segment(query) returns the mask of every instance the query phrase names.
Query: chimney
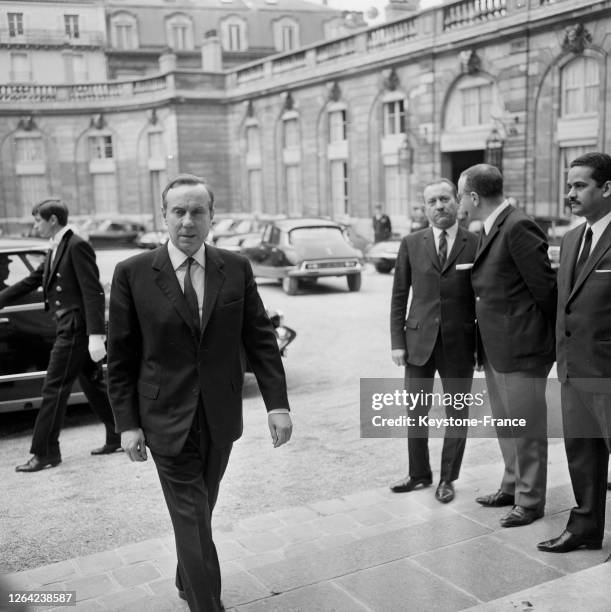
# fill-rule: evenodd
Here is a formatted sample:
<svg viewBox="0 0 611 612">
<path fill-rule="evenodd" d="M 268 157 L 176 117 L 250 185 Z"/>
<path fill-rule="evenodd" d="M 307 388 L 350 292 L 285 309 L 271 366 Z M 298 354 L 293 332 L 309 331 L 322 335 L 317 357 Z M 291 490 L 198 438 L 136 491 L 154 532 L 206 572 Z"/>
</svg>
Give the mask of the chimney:
<svg viewBox="0 0 611 612">
<path fill-rule="evenodd" d="M 210 30 L 204 33 L 204 38 L 201 49 L 202 69 L 205 72 L 222 72 L 223 68 L 222 59 L 222 52 L 221 43 L 216 30 Z"/>
</svg>

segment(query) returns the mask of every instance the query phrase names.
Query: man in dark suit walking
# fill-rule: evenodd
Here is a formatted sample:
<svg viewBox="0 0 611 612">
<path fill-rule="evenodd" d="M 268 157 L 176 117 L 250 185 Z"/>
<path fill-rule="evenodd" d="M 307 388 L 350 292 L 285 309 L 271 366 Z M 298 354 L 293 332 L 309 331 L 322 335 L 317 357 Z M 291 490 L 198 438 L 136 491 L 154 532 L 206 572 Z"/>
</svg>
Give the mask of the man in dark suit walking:
<svg viewBox="0 0 611 612">
<path fill-rule="evenodd" d="M 526 427 L 496 427 L 505 467 L 500 489 L 495 493 L 477 498 L 477 502 L 485 506 L 513 506 L 501 520 L 501 526 L 512 527 L 526 525 L 543 516 L 546 493 L 547 459 L 547 418 L 545 392 L 547 377 L 554 360 L 554 328 L 556 304 L 556 282 L 547 253 L 547 239 L 536 223 L 504 199 L 502 174 L 495 166 L 480 164 L 464 170 L 459 180 L 458 189 L 461 204 L 471 216 L 484 221 L 472 272 L 472 282 L 475 294 L 478 331 L 483 349 L 483 361 L 493 417 L 499 419 L 525 419 Z"/>
<path fill-rule="evenodd" d="M 398 366 L 405 366 L 405 384 L 409 393 L 432 392 L 435 372 L 439 372 L 445 393 L 469 393 L 472 385 L 475 347 L 475 318 L 474 297 L 470 279 L 470 269 L 473 263 L 477 245 L 477 237 L 457 224 L 458 206 L 455 187 L 449 180 L 441 179 L 426 186 L 424 190 L 425 212 L 432 226 L 404 237 L 400 246 L 395 270 L 391 306 L 391 331 L 392 359 Z M 393 492 L 408 492 L 420 486 L 429 486 L 432 482 L 428 445 L 428 427 L 410 426 L 408 432 L 409 476 L 390 485 Z M 437 500 L 445 504 L 454 498 L 453 481 L 458 478 L 467 436 L 467 427 L 447 427 L 442 452 L 440 481 L 435 494 Z M 430 401 L 417 403 L 408 414 L 417 418 L 430 412 Z M 459 410 L 448 404 L 446 408 L 446 417 L 468 418 L 468 408 Z M 413 294 L 407 320 L 406 315 L 410 287 Z"/>
<path fill-rule="evenodd" d="M 203 179 L 190 175 L 180 175 L 169 183 L 162 193 L 162 213 L 168 227 L 170 241 L 156 250 L 130 258 L 116 266 L 111 292 L 109 330 L 109 387 L 112 406 L 125 451 L 133 462 L 147 460 L 146 444 L 152 452 L 174 529 L 178 562 L 176 582 L 180 597 L 187 599 L 192 612 L 215 612 L 222 609 L 220 568 L 211 532 L 211 516 L 232 446 L 242 433 L 243 349 L 257 379 L 268 413 L 268 422 L 274 446 L 280 446 L 289 440 L 292 428 L 284 372 L 274 330 L 261 301 L 248 259 L 203 243 L 213 217 L 213 191 Z"/>
<path fill-rule="evenodd" d="M 0 292 L 0 308 L 42 286 L 46 311 L 50 311 L 56 320 L 56 335 L 42 389 L 42 402 L 35 422 L 31 448 L 32 458 L 24 464 L 16 467 L 18 472 L 34 472 L 61 464 L 59 436 L 72 386 L 77 377 L 92 408 L 106 427 L 106 443 L 91 453 L 96 455 L 107 454 L 120 449 L 120 438 L 114 431 L 114 421 L 98 362 L 105 356 L 105 295 L 100 282 L 94 252 L 90 245 L 68 228 L 68 209 L 59 199 L 49 198 L 36 205 L 32 212 L 39 235 L 51 239 L 51 248 L 44 262 L 26 278 Z"/>
<path fill-rule="evenodd" d="M 559 537 L 537 544 L 540 551 L 562 553 L 583 547 L 600 550 L 604 536 L 606 495 L 611 433 L 611 155 L 593 152 L 574 159 L 568 171 L 568 200 L 573 213 L 586 219 L 586 223 L 567 233 L 562 241 L 558 274 L 558 313 L 556 331 L 558 376 L 560 381 L 564 439 L 570 475 L 577 506 L 572 509 L 566 528 Z"/>
<path fill-rule="evenodd" d="M 382 211 L 382 208 L 379 204 L 374 207 L 374 214 L 372 218 L 372 223 L 374 234 L 374 243 L 390 239 L 392 232 L 392 227 L 390 217 Z"/>
</svg>

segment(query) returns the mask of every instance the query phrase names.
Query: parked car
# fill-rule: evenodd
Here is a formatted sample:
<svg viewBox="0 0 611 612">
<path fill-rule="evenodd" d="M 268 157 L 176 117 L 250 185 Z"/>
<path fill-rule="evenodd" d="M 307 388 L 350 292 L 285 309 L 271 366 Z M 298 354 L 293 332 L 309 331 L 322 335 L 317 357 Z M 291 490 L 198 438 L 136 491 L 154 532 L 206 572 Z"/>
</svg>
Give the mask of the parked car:
<svg viewBox="0 0 611 612">
<path fill-rule="evenodd" d="M 401 241 L 401 239 L 392 239 L 390 240 L 382 241 L 375 244 L 368 250 L 366 259 L 373 264 L 376 270 L 380 273 L 389 274 L 395 266 L 398 253 Z"/>
<path fill-rule="evenodd" d="M 152 231 L 146 232 L 139 236 L 136 242 L 136 245 L 141 248 L 152 249 L 156 248 L 167 243 L 169 236 L 167 230 L 154 230 Z"/>
<path fill-rule="evenodd" d="M 0 310 L 0 413 L 40 408 L 42 383 L 46 372 L 51 348 L 55 338 L 55 322 L 49 313 L 45 311 L 42 296 L 40 288 Z M 48 242 L 19 238 L 0 238 L 0 289 L 13 284 L 26 276 L 43 262 L 48 248 Z M 284 356 L 287 346 L 296 338 L 296 331 L 284 325 L 284 317 L 280 311 L 267 310 L 274 327 L 279 348 Z M 77 382 L 73 387 L 69 403 L 83 403 L 85 398 Z M 107 293 L 109 288 L 108 279 L 101 279 Z"/>
<path fill-rule="evenodd" d="M 94 248 L 129 246 L 135 246 L 137 240 L 146 230 L 145 226 L 141 223 L 117 218 L 110 218 L 102 220 L 90 219 L 82 224 L 79 228 L 79 235 L 86 237 Z"/>
<path fill-rule="evenodd" d="M 217 244 L 220 239 L 222 241 L 228 238 L 236 236 L 243 236 L 261 231 L 265 224 L 269 221 L 283 216 L 276 215 L 246 213 L 235 213 L 226 215 L 222 212 L 219 216 L 214 218 L 211 233 L 211 239 L 213 244 Z"/>
<path fill-rule="evenodd" d="M 255 276 L 281 280 L 284 291 L 289 295 L 296 295 L 301 281 L 314 281 L 321 277 L 346 276 L 349 291 L 360 291 L 362 266 L 361 253 L 349 243 L 340 224 L 332 221 L 316 218 L 287 218 L 269 222 L 265 227 L 259 240 L 250 240 L 243 247 L 243 252 L 251 261 Z"/>
</svg>

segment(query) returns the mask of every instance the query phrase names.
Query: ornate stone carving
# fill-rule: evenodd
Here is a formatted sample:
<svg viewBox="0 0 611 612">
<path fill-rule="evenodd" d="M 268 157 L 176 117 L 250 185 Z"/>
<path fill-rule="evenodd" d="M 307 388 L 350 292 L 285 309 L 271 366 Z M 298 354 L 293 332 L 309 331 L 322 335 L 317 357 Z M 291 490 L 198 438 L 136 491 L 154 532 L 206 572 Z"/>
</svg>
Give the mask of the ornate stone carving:
<svg viewBox="0 0 611 612">
<path fill-rule="evenodd" d="M 564 37 L 562 44 L 562 48 L 564 52 L 572 52 L 576 54 L 582 54 L 584 50 L 592 41 L 592 37 L 589 31 L 580 23 L 566 26 Z"/>
<path fill-rule="evenodd" d="M 464 51 L 460 53 L 461 70 L 463 74 L 474 75 L 480 72 L 482 63 L 481 59 L 478 55 L 474 49 L 470 51 Z"/>
<path fill-rule="evenodd" d="M 341 89 L 337 81 L 334 81 L 329 93 L 329 99 L 334 102 L 339 102 L 341 98 Z"/>
<path fill-rule="evenodd" d="M 98 129 L 100 130 L 105 128 L 106 126 L 106 122 L 104 117 L 102 113 L 94 115 L 91 118 L 90 124 L 90 128 L 94 129 Z"/>
<path fill-rule="evenodd" d="M 29 115 L 20 118 L 17 127 L 17 129 L 25 131 L 33 131 L 38 129 L 34 119 L 33 115 Z"/>
<path fill-rule="evenodd" d="M 386 78 L 384 84 L 386 89 L 390 91 L 396 91 L 400 83 L 398 75 L 394 67 L 390 71 L 389 75 Z"/>
</svg>

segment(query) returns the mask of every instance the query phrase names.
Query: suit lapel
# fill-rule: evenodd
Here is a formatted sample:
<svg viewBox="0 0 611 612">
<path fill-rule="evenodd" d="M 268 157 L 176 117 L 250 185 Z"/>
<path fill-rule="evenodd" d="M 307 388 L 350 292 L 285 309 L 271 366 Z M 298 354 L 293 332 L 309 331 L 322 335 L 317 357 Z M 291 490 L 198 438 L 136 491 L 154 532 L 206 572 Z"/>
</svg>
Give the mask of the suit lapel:
<svg viewBox="0 0 611 612">
<path fill-rule="evenodd" d="M 156 275 L 156 282 L 181 317 L 190 327 L 194 335 L 198 335 L 195 327 L 182 291 L 168 254 L 167 245 L 160 248 L 156 251 L 152 266 Z"/>
<path fill-rule="evenodd" d="M 206 245 L 205 249 L 206 253 L 205 288 L 201 330 L 202 328 L 202 336 L 213 311 L 216 302 L 220 291 L 225 279 L 225 275 L 222 271 L 223 261 L 218 251 L 213 247 Z"/>
<path fill-rule="evenodd" d="M 475 262 L 479 259 L 483 253 L 485 253 L 496 236 L 499 232 L 501 226 L 505 220 L 514 209 L 513 206 L 507 206 L 497 217 L 489 233 L 485 236 L 483 236 L 484 229 L 482 225 L 481 235 L 482 237 L 475 258 Z"/>
<path fill-rule="evenodd" d="M 72 230 L 68 230 L 64 235 L 61 240 L 56 251 L 55 256 L 51 262 L 52 250 L 49 259 L 49 266 L 47 269 L 48 273 L 45 280 L 45 289 L 46 289 L 57 271 L 58 266 L 67 248 L 70 239 L 73 233 Z"/>
<path fill-rule="evenodd" d="M 422 239 L 424 244 L 425 251 L 426 251 L 434 266 L 438 271 L 441 271 L 439 260 L 435 244 L 433 231 L 430 227 L 429 230 L 423 233 Z"/>
<path fill-rule="evenodd" d="M 597 243 L 586 262 L 578 278 L 576 278 L 570 293 L 569 298 L 570 300 L 583 284 L 588 276 L 590 275 L 600 259 L 611 246 L 611 222 L 606 228 Z M 572 276 L 577 255 L 585 229 L 585 222 L 583 231 L 579 232 L 579 240 L 577 240 L 575 251 L 575 260 L 571 258 L 573 265 L 569 270 Z"/>
</svg>

